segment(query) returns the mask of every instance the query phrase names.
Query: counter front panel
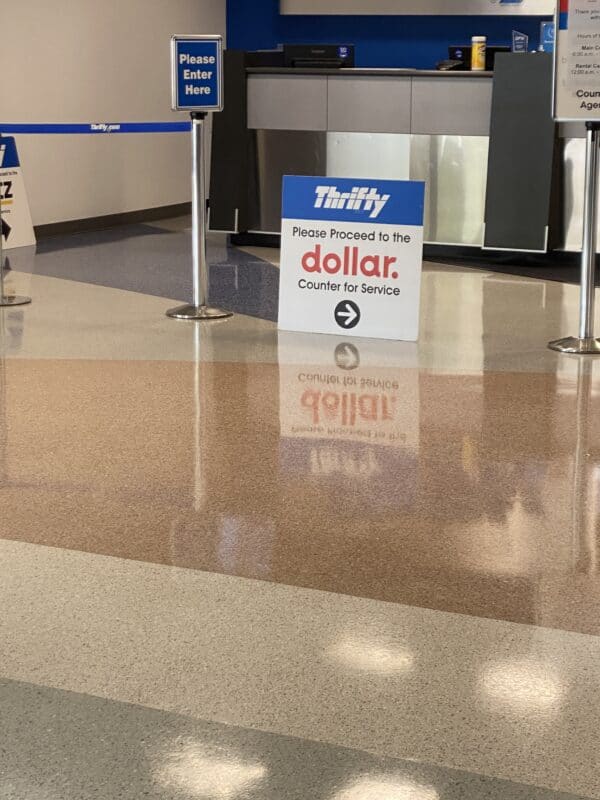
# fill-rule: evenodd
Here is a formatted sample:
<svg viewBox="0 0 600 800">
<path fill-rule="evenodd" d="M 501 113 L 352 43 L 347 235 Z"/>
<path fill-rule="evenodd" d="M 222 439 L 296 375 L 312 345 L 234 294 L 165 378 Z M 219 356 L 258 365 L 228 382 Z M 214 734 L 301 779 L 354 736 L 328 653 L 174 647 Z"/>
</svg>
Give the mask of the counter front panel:
<svg viewBox="0 0 600 800">
<path fill-rule="evenodd" d="M 415 179 L 426 180 L 425 239 L 429 242 L 478 246 L 482 243 L 489 126 L 493 82 L 491 74 L 479 75 L 401 70 L 353 70 L 323 72 L 288 70 L 281 73 L 248 71 L 248 127 L 253 131 L 252 145 L 256 167 L 256 194 L 251 203 L 254 213 L 248 227 L 255 232 L 279 233 L 281 180 L 284 174 L 319 174 L 336 177 Z"/>
<path fill-rule="evenodd" d="M 436 244 L 483 246 L 491 115 L 494 82 L 493 73 L 445 72 L 402 69 L 294 69 L 279 67 L 256 67 L 247 63 L 239 77 L 246 90 L 239 93 L 241 115 L 246 122 L 232 134 L 230 122 L 218 115 L 213 151 L 213 182 L 210 195 L 216 211 L 211 218 L 212 229 L 238 232 L 279 233 L 280 227 L 281 179 L 285 174 L 426 180 L 425 241 Z M 580 249 L 581 241 L 580 187 L 584 169 L 584 146 L 582 126 L 562 126 L 557 129 L 563 143 L 559 168 L 563 188 L 560 197 L 561 222 L 554 225 L 551 240 L 557 248 Z M 524 71 L 530 59 L 522 56 L 511 56 Z M 240 153 L 246 154 L 248 169 L 237 169 Z M 239 70 L 239 56 L 231 55 L 231 69 Z M 236 189 L 225 193 L 223 175 L 230 178 L 227 185 Z M 493 216 L 495 204 L 490 205 L 487 212 Z"/>
<path fill-rule="evenodd" d="M 327 129 L 327 78 L 311 75 L 253 75 L 248 82 L 248 127 L 255 129 L 288 130 L 304 130 L 323 131 Z"/>
<path fill-rule="evenodd" d="M 489 134 L 493 80 L 492 75 L 456 74 L 433 72 L 423 73 L 407 70 L 386 71 L 348 70 L 331 71 L 327 74 L 299 74 L 297 69 L 280 74 L 251 73 L 248 77 L 248 127 L 252 129 L 334 131 L 349 132 L 484 135 Z"/>
<path fill-rule="evenodd" d="M 406 78 L 358 76 L 354 78 L 346 77 L 331 77 L 327 79 L 327 130 L 343 132 L 390 133 L 411 133 L 411 110 L 412 78 Z"/>
<path fill-rule="evenodd" d="M 489 136 L 493 83 L 492 79 L 486 80 L 466 80 L 462 78 L 451 78 L 441 81 L 434 77 L 414 77 L 412 81 L 412 99 L 411 132 L 415 134 L 485 136 Z"/>
</svg>

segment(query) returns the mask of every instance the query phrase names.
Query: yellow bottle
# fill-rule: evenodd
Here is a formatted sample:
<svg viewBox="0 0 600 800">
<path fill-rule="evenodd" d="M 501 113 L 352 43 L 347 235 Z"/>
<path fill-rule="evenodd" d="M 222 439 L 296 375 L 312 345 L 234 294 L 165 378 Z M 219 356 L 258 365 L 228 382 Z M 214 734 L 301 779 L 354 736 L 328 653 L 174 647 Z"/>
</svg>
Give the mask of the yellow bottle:
<svg viewBox="0 0 600 800">
<path fill-rule="evenodd" d="M 483 36 L 472 36 L 471 63 L 471 71 L 484 71 L 486 67 L 486 51 L 487 37 Z"/>
</svg>

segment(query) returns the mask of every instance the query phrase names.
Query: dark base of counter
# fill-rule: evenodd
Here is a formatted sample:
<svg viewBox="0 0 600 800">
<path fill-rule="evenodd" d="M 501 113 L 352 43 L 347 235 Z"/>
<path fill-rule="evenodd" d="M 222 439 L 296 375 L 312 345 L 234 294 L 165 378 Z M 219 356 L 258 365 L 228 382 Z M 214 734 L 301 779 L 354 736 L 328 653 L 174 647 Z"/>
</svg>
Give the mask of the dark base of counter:
<svg viewBox="0 0 600 800">
<path fill-rule="evenodd" d="M 41 239 L 55 236 L 97 231 L 123 225 L 129 225 L 150 222 L 188 215 L 191 213 L 191 203 L 183 203 L 102 216 L 35 226 L 35 232 L 37 239 Z"/>
<path fill-rule="evenodd" d="M 516 252 L 485 251 L 478 248 L 463 248 L 432 245 L 426 245 L 424 249 L 424 257 L 426 261 L 457 267 L 545 280 L 576 284 L 580 282 L 580 253 L 557 251 L 535 254 Z M 600 287 L 600 274 L 596 270 L 596 285 Z"/>
<path fill-rule="evenodd" d="M 231 235 L 230 241 L 233 246 L 242 247 L 263 247 L 280 248 L 281 235 L 277 234 L 256 233 L 240 233 Z"/>
</svg>

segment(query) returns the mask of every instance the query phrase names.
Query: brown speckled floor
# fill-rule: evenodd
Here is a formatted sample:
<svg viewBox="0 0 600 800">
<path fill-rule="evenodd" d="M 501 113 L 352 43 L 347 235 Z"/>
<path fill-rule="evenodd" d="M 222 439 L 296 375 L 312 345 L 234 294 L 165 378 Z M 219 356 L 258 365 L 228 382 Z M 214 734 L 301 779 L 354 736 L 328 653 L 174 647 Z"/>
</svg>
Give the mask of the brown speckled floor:
<svg viewBox="0 0 600 800">
<path fill-rule="evenodd" d="M 546 340 L 570 332 L 578 311 L 576 287 L 427 265 L 424 275 L 422 338 L 418 345 L 278 333 L 273 322 L 241 316 L 207 328 L 165 319 L 173 300 L 143 287 L 151 237 L 119 238 L 122 266 L 138 293 L 107 285 L 102 235 L 87 246 L 13 255 L 8 289 L 34 295 L 32 307 L 0 312 L 0 797 L 10 800 L 134 800 L 145 796 L 176 800 L 565 800 L 600 797 L 600 526 L 600 366 L 560 357 L 545 348 Z M 84 257 L 89 284 L 53 274 L 73 274 Z M 246 271 L 264 268 L 245 254 Z"/>
<path fill-rule="evenodd" d="M 318 375 L 320 367 L 259 364 L 151 362 L 12 360 L 2 367 L 7 402 L 0 493 L 0 518 L 12 521 L 2 536 L 34 543 L 248 577 L 448 611 L 600 634 L 600 586 L 594 573 L 599 532 L 597 516 L 588 514 L 576 532 L 571 524 L 581 499 L 574 495 L 573 476 L 576 435 L 571 423 L 576 407 L 575 385 L 547 374 L 492 373 L 476 376 L 450 376 L 382 367 L 371 380 L 400 389 L 359 391 L 310 388 L 297 374 Z M 294 434 L 296 424 L 339 424 L 343 397 L 356 398 L 356 419 L 336 441 L 322 432 L 307 437 Z M 600 453 L 600 417 L 589 415 L 588 454 Z M 200 404 L 195 407 L 196 379 Z"/>
</svg>

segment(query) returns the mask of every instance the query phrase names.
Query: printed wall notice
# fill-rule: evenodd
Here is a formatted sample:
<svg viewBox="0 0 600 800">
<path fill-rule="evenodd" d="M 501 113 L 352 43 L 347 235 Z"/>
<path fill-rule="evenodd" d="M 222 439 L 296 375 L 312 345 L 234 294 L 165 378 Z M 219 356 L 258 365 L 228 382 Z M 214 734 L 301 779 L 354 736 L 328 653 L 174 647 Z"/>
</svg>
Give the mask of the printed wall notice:
<svg viewBox="0 0 600 800">
<path fill-rule="evenodd" d="M 600 120 L 600 0 L 559 0 L 557 12 L 557 32 L 555 54 L 555 82 L 554 117 L 559 120 L 580 120 L 591 121 Z"/>
<path fill-rule="evenodd" d="M 418 337 L 423 238 L 424 183 L 420 182 L 300 177 L 284 177 L 279 314 L 279 327 L 285 330 L 335 334 L 414 341 Z"/>
</svg>

